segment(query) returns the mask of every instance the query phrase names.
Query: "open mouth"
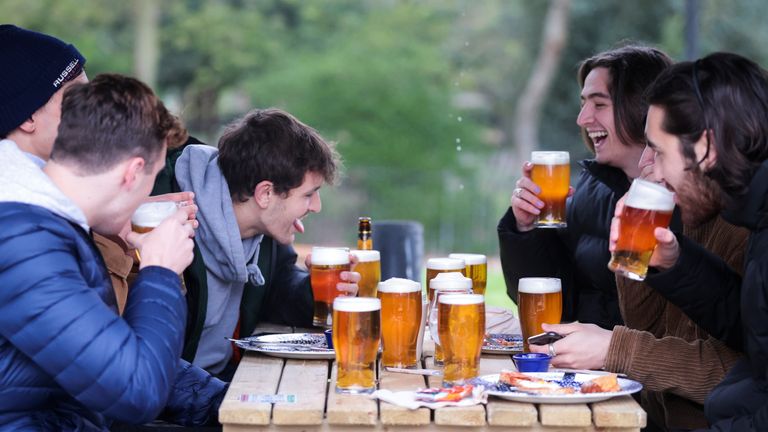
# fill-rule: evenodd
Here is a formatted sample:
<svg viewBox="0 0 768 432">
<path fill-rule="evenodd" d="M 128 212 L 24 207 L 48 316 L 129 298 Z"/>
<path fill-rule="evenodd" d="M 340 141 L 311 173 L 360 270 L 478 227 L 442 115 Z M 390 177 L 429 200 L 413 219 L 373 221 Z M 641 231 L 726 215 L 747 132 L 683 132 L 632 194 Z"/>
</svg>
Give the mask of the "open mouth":
<svg viewBox="0 0 768 432">
<path fill-rule="evenodd" d="M 293 226 L 296 231 L 300 233 L 304 233 L 304 226 L 301 220 L 299 219 L 295 219 L 293 223 Z"/>
<path fill-rule="evenodd" d="M 600 146 L 605 140 L 607 137 L 608 133 L 603 130 L 599 130 L 601 131 L 588 131 L 588 135 L 596 147 Z"/>
</svg>

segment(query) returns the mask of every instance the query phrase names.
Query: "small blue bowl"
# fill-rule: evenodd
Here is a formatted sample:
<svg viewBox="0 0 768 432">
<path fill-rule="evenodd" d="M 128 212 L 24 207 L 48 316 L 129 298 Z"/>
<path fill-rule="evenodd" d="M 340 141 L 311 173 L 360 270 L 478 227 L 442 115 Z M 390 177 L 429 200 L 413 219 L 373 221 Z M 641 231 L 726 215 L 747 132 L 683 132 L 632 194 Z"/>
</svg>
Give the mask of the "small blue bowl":
<svg viewBox="0 0 768 432">
<path fill-rule="evenodd" d="M 519 354 L 514 354 L 513 357 L 514 362 L 519 372 L 548 372 L 551 356 L 541 353 L 521 353 Z"/>
<path fill-rule="evenodd" d="M 329 349 L 333 349 L 332 329 L 328 329 L 324 331 L 324 333 L 326 340 L 328 348 Z"/>
</svg>

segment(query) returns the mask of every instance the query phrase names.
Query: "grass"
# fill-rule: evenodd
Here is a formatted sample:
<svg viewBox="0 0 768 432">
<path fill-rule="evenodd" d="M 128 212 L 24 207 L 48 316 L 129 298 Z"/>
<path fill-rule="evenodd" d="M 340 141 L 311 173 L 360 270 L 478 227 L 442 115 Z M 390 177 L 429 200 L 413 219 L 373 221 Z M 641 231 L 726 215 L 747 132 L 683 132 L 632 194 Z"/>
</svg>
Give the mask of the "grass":
<svg viewBox="0 0 768 432">
<path fill-rule="evenodd" d="M 489 268 L 486 292 L 486 304 L 490 306 L 496 306 L 501 307 L 515 311 L 515 315 L 517 312 L 517 307 L 511 300 L 507 294 L 506 287 L 502 272 L 500 268 Z"/>
</svg>

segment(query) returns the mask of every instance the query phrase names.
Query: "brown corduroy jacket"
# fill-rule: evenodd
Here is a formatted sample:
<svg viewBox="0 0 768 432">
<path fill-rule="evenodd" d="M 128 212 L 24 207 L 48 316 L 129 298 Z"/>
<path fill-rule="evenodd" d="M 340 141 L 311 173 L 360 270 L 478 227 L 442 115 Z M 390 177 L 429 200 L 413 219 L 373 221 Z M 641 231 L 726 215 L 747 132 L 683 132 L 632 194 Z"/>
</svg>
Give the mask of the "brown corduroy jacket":
<svg viewBox="0 0 768 432">
<path fill-rule="evenodd" d="M 625 326 L 615 326 L 605 362 L 605 369 L 615 372 L 624 373 L 643 384 L 642 404 L 652 421 L 658 425 L 672 429 L 691 429 L 705 427 L 707 423 L 703 411 L 703 402 L 715 385 L 719 383 L 741 355 L 706 333 L 687 317 L 681 310 L 662 297 L 658 292 L 644 284 L 617 276 L 619 303 Z M 698 228 L 684 228 L 685 235 L 719 256 L 735 270 L 742 273 L 749 231 L 729 224 L 719 217 Z"/>
</svg>

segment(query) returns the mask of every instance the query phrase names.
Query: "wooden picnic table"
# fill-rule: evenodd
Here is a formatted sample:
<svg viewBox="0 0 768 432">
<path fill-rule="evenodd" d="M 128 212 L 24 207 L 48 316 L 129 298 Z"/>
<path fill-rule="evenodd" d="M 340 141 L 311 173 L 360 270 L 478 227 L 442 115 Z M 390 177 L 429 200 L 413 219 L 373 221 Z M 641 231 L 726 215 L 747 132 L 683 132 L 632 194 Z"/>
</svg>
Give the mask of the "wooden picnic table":
<svg viewBox="0 0 768 432">
<path fill-rule="evenodd" d="M 371 399 L 364 395 L 341 395 L 335 393 L 336 369 L 335 362 L 331 360 L 282 359 L 247 351 L 239 365 L 219 412 L 219 419 L 225 431 L 385 431 L 412 430 L 431 431 L 446 430 L 448 426 L 469 428 L 482 431 L 517 430 L 552 431 L 556 430 L 579 431 L 606 430 L 617 431 L 638 431 L 646 425 L 646 414 L 630 395 L 590 404 L 536 404 L 516 402 L 490 397 L 487 404 L 467 407 L 448 407 L 431 410 L 426 408 L 411 410 Z M 399 391 L 440 386 L 441 378 L 389 372 L 381 368 L 378 373 L 379 388 Z M 515 369 L 510 356 L 482 354 L 479 375 L 499 373 L 502 369 Z M 260 326 L 256 333 L 318 332 L 317 331 L 276 326 Z M 433 368 L 430 345 L 425 341 L 423 366 Z M 258 401 L 265 397 L 285 398 L 292 394 L 295 400 L 272 403 Z"/>
</svg>

